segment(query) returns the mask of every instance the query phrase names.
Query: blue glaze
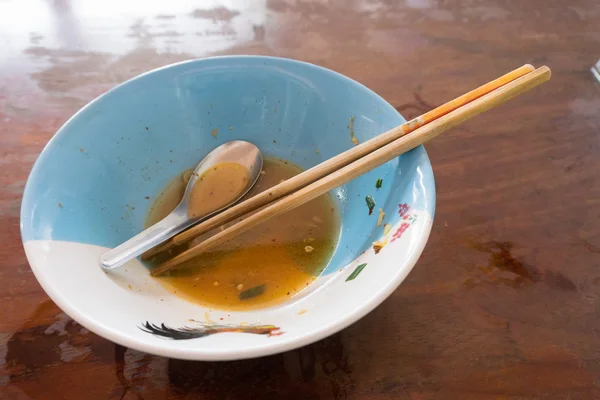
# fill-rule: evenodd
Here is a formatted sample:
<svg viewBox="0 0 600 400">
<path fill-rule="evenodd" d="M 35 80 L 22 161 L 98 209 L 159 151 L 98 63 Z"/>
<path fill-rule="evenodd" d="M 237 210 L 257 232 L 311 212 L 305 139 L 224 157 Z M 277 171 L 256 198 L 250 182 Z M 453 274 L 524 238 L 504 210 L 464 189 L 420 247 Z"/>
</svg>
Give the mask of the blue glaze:
<svg viewBox="0 0 600 400">
<path fill-rule="evenodd" d="M 356 137 L 362 142 L 403 122 L 402 118 L 393 107 L 372 91 L 350 79 L 327 69 L 292 60 L 254 56 L 234 56 L 195 60 L 173 65 L 144 74 L 122 84 L 96 99 L 73 116 L 50 141 L 35 164 L 26 186 L 21 211 L 21 229 L 23 240 L 51 239 L 113 247 L 139 232 L 154 198 L 173 177 L 194 166 L 215 146 L 234 139 L 250 140 L 266 154 L 288 159 L 307 169 L 352 147 L 348 126 L 351 116 L 355 117 L 354 128 Z M 351 261 L 381 235 L 381 228 L 376 230 L 378 209 L 383 208 L 390 223 L 398 222 L 397 207 L 399 203 L 409 203 L 413 208 L 427 210 L 433 217 L 435 205 L 435 186 L 430 163 L 423 147 L 419 147 L 335 190 L 342 217 L 342 232 L 338 249 L 327 271 L 334 270 Z M 369 217 L 364 197 L 371 193 L 377 202 L 374 214 Z M 375 190 L 376 178 L 383 178 L 383 188 Z M 211 135 L 212 129 L 219 129 L 216 138 Z"/>
</svg>

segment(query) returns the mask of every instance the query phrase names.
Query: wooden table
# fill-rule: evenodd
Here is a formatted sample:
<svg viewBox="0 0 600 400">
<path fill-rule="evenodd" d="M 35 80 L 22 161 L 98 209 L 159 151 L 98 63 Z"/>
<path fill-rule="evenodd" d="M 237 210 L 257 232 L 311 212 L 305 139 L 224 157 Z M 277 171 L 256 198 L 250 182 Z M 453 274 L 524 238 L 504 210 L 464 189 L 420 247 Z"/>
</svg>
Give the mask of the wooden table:
<svg viewBox="0 0 600 400">
<path fill-rule="evenodd" d="M 3 0 L 0 4 L 0 399 L 503 399 L 599 399 L 600 391 L 600 89 L 589 70 L 600 54 L 600 3 L 596 0 L 410 0 L 318 1 L 270 0 L 213 2 L 173 1 L 165 2 L 133 1 Z M 79 108 L 114 85 L 147 70 L 181 60 L 212 55 L 249 53 L 290 57 L 322 65 L 348 75 L 375 90 L 410 118 L 524 63 L 547 64 L 553 69 L 553 81 L 457 128 L 427 146 L 436 177 L 438 202 L 433 232 L 420 262 L 399 289 L 372 313 L 345 330 L 319 342 L 294 351 L 255 360 L 215 363 L 170 360 L 133 351 L 103 340 L 72 321 L 48 299 L 33 276 L 24 255 L 19 234 L 19 211 L 22 191 L 33 162 L 53 133 Z"/>
</svg>

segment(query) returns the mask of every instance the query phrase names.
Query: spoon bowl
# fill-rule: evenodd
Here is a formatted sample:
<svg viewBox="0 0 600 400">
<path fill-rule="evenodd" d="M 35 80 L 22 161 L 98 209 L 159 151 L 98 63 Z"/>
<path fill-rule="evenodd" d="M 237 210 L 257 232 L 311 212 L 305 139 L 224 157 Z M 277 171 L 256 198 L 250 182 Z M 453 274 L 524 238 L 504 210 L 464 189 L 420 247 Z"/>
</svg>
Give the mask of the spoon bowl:
<svg viewBox="0 0 600 400">
<path fill-rule="evenodd" d="M 101 267 L 106 270 L 117 268 L 148 250 L 158 245 L 191 226 L 217 213 L 239 201 L 256 183 L 262 169 L 263 159 L 260 150 L 250 142 L 237 140 L 225 143 L 217 147 L 204 158 L 193 171 L 186 187 L 184 195 L 181 201 L 175 209 L 163 219 L 120 245 L 102 255 L 100 261 Z M 191 215 L 189 205 L 192 192 L 195 185 L 205 172 L 219 165 L 234 162 L 247 170 L 249 178 L 247 186 L 231 201 L 214 210 L 201 215 Z"/>
</svg>

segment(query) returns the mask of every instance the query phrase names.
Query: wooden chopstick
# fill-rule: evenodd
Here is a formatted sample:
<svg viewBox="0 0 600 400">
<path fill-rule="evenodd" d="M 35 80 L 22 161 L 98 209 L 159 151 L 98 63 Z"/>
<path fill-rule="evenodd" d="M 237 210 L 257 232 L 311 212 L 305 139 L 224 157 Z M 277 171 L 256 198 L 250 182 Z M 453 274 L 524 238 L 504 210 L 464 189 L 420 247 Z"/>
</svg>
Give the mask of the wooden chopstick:
<svg viewBox="0 0 600 400">
<path fill-rule="evenodd" d="M 151 258 L 158 253 L 185 242 L 261 207 L 301 188 L 341 168 L 402 136 L 407 134 L 492 91 L 533 71 L 534 67 L 527 64 L 477 88 L 401 125 L 381 134 L 306 171 L 248 199 L 192 227 L 160 245 L 148 251 L 141 256 L 145 260 Z"/>
<path fill-rule="evenodd" d="M 246 231 L 263 221 L 288 211 L 315 198 L 408 151 L 432 139 L 443 132 L 467 120 L 535 87 L 550 79 L 551 73 L 550 69 L 544 66 L 533 71 L 431 122 L 417 129 L 409 135 L 403 136 L 315 182 L 267 206 L 239 222 L 171 259 L 151 271 L 152 276 L 159 276 L 184 262 L 209 249 L 229 241 L 233 237 Z"/>
</svg>

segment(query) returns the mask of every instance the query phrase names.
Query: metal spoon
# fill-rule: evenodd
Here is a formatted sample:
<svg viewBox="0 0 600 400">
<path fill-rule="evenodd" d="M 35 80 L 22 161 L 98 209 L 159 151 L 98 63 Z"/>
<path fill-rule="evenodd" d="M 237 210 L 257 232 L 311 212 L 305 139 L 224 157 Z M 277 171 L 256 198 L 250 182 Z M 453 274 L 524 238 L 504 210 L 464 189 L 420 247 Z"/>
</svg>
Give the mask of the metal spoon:
<svg viewBox="0 0 600 400">
<path fill-rule="evenodd" d="M 220 146 L 209 153 L 196 167 L 187 185 L 183 198 L 179 204 L 170 214 L 160 221 L 122 244 L 102 255 L 100 262 L 103 269 L 108 270 L 119 267 L 148 250 L 163 242 L 189 227 L 239 201 L 254 185 L 260 175 L 263 161 L 261 152 L 255 145 L 244 141 L 231 141 Z M 208 169 L 220 164 L 234 162 L 248 169 L 250 179 L 248 186 L 236 199 L 220 208 L 202 216 L 193 218 L 188 214 L 188 201 L 196 180 Z"/>
</svg>

